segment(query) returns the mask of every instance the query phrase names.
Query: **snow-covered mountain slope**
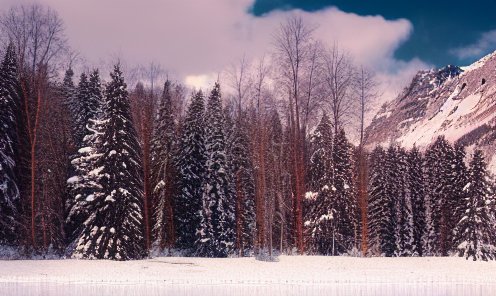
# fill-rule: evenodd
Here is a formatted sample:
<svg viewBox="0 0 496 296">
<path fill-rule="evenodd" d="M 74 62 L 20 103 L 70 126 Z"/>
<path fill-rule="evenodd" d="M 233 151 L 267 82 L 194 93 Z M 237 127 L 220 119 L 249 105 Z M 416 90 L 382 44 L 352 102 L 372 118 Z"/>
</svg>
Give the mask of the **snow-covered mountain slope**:
<svg viewBox="0 0 496 296">
<path fill-rule="evenodd" d="M 396 143 L 406 148 L 410 148 L 415 145 L 423 150 L 440 135 L 444 135 L 452 143 L 458 141 L 468 147 L 469 151 L 476 146 L 484 150 L 489 159 L 493 158 L 491 170 L 495 171 L 496 127 L 496 51 L 467 67 L 448 66 L 440 70 L 419 71 L 410 83 L 396 99 L 384 105 L 374 118 L 366 133 L 367 148 L 371 149 L 378 144 L 385 145 Z"/>
</svg>

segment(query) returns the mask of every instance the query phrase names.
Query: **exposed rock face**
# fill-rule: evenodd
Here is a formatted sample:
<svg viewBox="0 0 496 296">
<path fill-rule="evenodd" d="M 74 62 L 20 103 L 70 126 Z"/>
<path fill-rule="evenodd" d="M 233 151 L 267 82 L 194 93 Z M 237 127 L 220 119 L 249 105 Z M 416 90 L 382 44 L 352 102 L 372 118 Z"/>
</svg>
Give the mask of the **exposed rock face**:
<svg viewBox="0 0 496 296">
<path fill-rule="evenodd" d="M 496 145 L 496 51 L 468 67 L 461 67 L 449 66 L 437 71 L 419 71 L 411 82 L 396 99 L 384 105 L 374 118 L 371 124 L 366 131 L 366 138 L 367 148 L 371 149 L 378 144 L 387 145 L 394 143 L 409 148 L 415 145 L 423 150 L 440 135 L 444 135 L 451 143 L 458 141 L 468 147 L 478 147 L 483 149 L 490 159 L 495 153 Z"/>
</svg>

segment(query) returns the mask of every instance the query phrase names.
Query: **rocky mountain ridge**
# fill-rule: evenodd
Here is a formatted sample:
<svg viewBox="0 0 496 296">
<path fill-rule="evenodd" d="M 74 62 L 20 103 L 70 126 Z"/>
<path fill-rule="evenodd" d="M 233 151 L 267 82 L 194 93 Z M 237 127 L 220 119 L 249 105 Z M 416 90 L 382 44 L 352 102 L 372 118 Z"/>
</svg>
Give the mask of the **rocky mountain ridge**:
<svg viewBox="0 0 496 296">
<path fill-rule="evenodd" d="M 440 70 L 420 71 L 416 74 L 411 83 L 399 94 L 397 98 L 383 105 L 366 131 L 365 139 L 367 148 L 372 149 L 377 145 L 387 146 L 391 144 L 397 144 L 410 149 L 414 145 L 423 150 L 436 140 L 439 135 L 444 135 L 451 143 L 458 142 L 466 146 L 469 152 L 475 147 L 482 148 L 491 162 L 490 169 L 496 173 L 496 140 L 496 51 L 467 67 L 448 66 Z"/>
</svg>

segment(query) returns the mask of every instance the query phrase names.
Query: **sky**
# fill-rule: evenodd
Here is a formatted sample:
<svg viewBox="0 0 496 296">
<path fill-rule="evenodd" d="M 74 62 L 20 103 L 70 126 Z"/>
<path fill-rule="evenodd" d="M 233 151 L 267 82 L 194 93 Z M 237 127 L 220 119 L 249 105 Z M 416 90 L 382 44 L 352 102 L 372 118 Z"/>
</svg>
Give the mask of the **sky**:
<svg viewBox="0 0 496 296">
<path fill-rule="evenodd" d="M 433 4 L 426 0 L 404 2 L 400 1 L 300 0 L 122 0 L 40 0 L 37 2 L 55 9 L 64 21 L 70 45 L 81 52 L 86 61 L 86 67 L 97 67 L 103 60 L 118 56 L 131 66 L 139 65 L 159 64 L 179 80 L 195 87 L 209 87 L 232 63 L 236 64 L 244 56 L 255 59 L 271 51 L 271 37 L 277 27 L 290 15 L 299 14 L 307 23 L 320 25 L 314 34 L 331 46 L 335 41 L 354 56 L 356 62 L 375 69 L 381 82 L 381 92 L 387 100 L 393 98 L 406 84 L 419 69 L 439 68 L 448 64 L 467 65 L 496 49 L 496 0 L 481 0 L 469 5 L 466 1 L 438 1 Z M 0 0 L 0 10 L 5 10 L 12 5 L 31 2 L 27 0 Z"/>
</svg>

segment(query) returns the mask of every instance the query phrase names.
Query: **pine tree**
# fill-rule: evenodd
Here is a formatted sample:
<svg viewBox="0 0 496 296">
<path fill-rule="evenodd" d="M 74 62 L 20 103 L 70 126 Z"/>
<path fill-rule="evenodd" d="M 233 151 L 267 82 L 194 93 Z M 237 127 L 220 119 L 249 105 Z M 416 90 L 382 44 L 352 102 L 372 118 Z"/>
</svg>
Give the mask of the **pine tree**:
<svg viewBox="0 0 496 296">
<path fill-rule="evenodd" d="M 19 95 L 19 82 L 17 76 L 17 65 L 14 46 L 11 42 L 8 47 L 0 69 L 0 244 L 16 244 L 19 237 L 19 224 L 21 217 L 21 202 L 20 191 L 18 185 L 18 164 L 20 156 L 18 132 L 20 100 Z"/>
<path fill-rule="evenodd" d="M 134 130 L 126 86 L 118 65 L 111 74 L 111 81 L 107 84 L 105 92 L 106 102 L 105 127 L 98 150 L 102 154 L 99 158 L 98 169 L 100 190 L 96 191 L 93 197 L 87 199 L 91 204 L 91 211 L 89 217 L 83 224 L 83 228 L 76 240 L 74 255 L 89 258 L 123 260 L 136 259 L 143 256 L 145 250 L 143 232 L 143 170 L 141 166 L 141 148 L 135 128 Z"/>
<path fill-rule="evenodd" d="M 464 216 L 467 209 L 466 198 L 465 194 L 463 189 L 469 181 L 469 174 L 464 160 L 466 156 L 465 148 L 459 143 L 455 143 L 454 150 L 454 156 L 452 166 L 452 176 L 451 185 L 453 189 L 452 193 L 448 207 L 450 210 L 451 223 L 449 226 L 450 229 L 455 229 L 460 220 Z M 457 248 L 457 244 L 454 238 L 453 239 L 452 248 L 455 249 Z"/>
<path fill-rule="evenodd" d="M 333 174 L 332 159 L 332 145 L 333 141 L 331 124 L 328 116 L 324 113 L 320 122 L 315 131 L 311 141 L 312 151 L 310 158 L 309 172 L 310 176 L 309 185 L 309 190 L 306 195 L 305 204 L 305 225 L 310 236 L 310 241 L 309 250 L 324 255 L 332 254 L 332 228 L 334 220 L 336 216 L 336 209 L 332 207 L 332 187 Z"/>
<path fill-rule="evenodd" d="M 408 167 L 408 155 L 404 148 L 400 147 L 396 149 L 397 160 L 395 164 L 395 175 L 392 180 L 396 187 L 396 196 L 393 197 L 393 201 L 395 205 L 395 237 L 396 245 L 395 256 L 411 256 L 414 248 L 414 223 L 412 213 L 412 201 L 409 188 Z"/>
<path fill-rule="evenodd" d="M 370 178 L 369 182 L 370 186 L 368 197 L 368 222 L 369 252 L 373 255 L 390 254 L 389 250 L 385 247 L 390 240 L 390 235 L 388 226 L 390 223 L 390 209 L 388 199 L 386 192 L 388 179 L 388 175 L 386 170 L 387 154 L 382 147 L 378 146 L 372 151 L 370 158 Z"/>
<path fill-rule="evenodd" d="M 408 190 L 412 206 L 413 228 L 413 235 L 412 256 L 423 256 L 422 245 L 422 237 L 425 232 L 425 217 L 424 194 L 424 180 L 423 178 L 422 155 L 418 149 L 414 146 L 410 151 L 408 157 Z"/>
<path fill-rule="evenodd" d="M 96 192 L 102 189 L 100 182 L 100 173 L 101 168 L 99 164 L 102 153 L 98 150 L 101 145 L 106 122 L 104 117 L 105 107 L 102 100 L 102 91 L 98 69 L 91 74 L 88 89 L 88 94 L 87 103 L 89 106 L 87 120 L 84 124 L 85 130 L 80 132 L 85 135 L 82 140 L 76 154 L 72 155 L 71 166 L 74 175 L 68 179 L 69 195 L 66 206 L 68 213 L 65 224 L 65 230 L 70 243 L 70 248 L 74 248 L 75 238 L 79 236 L 84 223 L 88 218 L 91 212 L 95 210 L 93 201 Z"/>
<path fill-rule="evenodd" d="M 172 246 L 174 239 L 174 233 L 172 209 L 172 199 L 175 182 L 174 176 L 175 172 L 175 168 L 173 162 L 173 149 L 175 134 L 175 124 L 173 115 L 171 91 L 171 83 L 168 79 L 164 84 L 164 88 L 156 118 L 153 127 L 151 145 L 151 157 L 153 192 L 155 202 L 154 215 L 155 224 L 153 229 L 155 236 L 154 246 L 163 249 L 167 246 Z"/>
<path fill-rule="evenodd" d="M 342 128 L 334 138 L 334 143 L 332 152 L 333 166 L 333 187 L 332 187 L 334 203 L 333 206 L 336 212 L 336 217 L 334 221 L 333 239 L 334 249 L 333 255 L 345 252 L 352 249 L 355 245 L 357 240 L 357 234 L 359 233 L 357 217 L 357 212 L 358 208 L 355 198 L 353 178 L 352 147 L 346 137 Z"/>
<path fill-rule="evenodd" d="M 233 196 L 229 185 L 233 179 L 227 166 L 226 151 L 226 142 L 223 127 L 223 115 L 220 94 L 220 86 L 217 82 L 212 91 L 207 104 L 206 121 L 205 146 L 206 150 L 206 168 L 202 202 L 202 208 L 200 212 L 201 220 L 201 229 L 200 236 L 194 245 L 198 255 L 212 257 L 227 257 L 234 245 L 235 233 L 235 205 Z"/>
<path fill-rule="evenodd" d="M 200 212 L 202 208 L 202 199 L 203 193 L 206 162 L 206 158 L 204 134 L 204 97 L 202 92 L 198 91 L 193 97 L 191 103 L 188 108 L 188 112 L 183 124 L 175 161 L 178 172 L 178 189 L 173 208 L 174 222 L 176 241 L 176 246 L 180 249 L 190 251 L 194 251 L 195 243 L 200 234 L 201 224 Z"/>
<path fill-rule="evenodd" d="M 455 196 L 453 188 L 454 175 L 452 166 L 454 157 L 454 152 L 452 146 L 448 143 L 442 135 L 429 148 L 426 153 L 424 166 L 425 168 L 425 196 L 426 218 L 426 231 L 423 238 L 424 244 L 424 254 L 428 256 L 440 255 L 447 256 L 449 250 L 453 247 L 452 228 L 450 228 L 453 224 L 451 211 L 454 210 L 450 208 L 453 203 L 451 199 Z"/>
<path fill-rule="evenodd" d="M 479 260 L 487 261 L 488 260 L 494 260 L 496 255 L 496 248 L 494 236 L 495 227 L 493 223 L 495 211 L 495 192 L 491 182 L 488 176 L 487 168 L 482 151 L 477 149 L 474 153 L 470 166 L 469 183 L 463 188 L 465 196 L 466 208 L 464 215 L 460 220 L 458 224 L 456 233 L 458 244 L 458 251 L 460 256 L 465 256 L 467 260 L 471 256 L 474 261 Z"/>
</svg>

